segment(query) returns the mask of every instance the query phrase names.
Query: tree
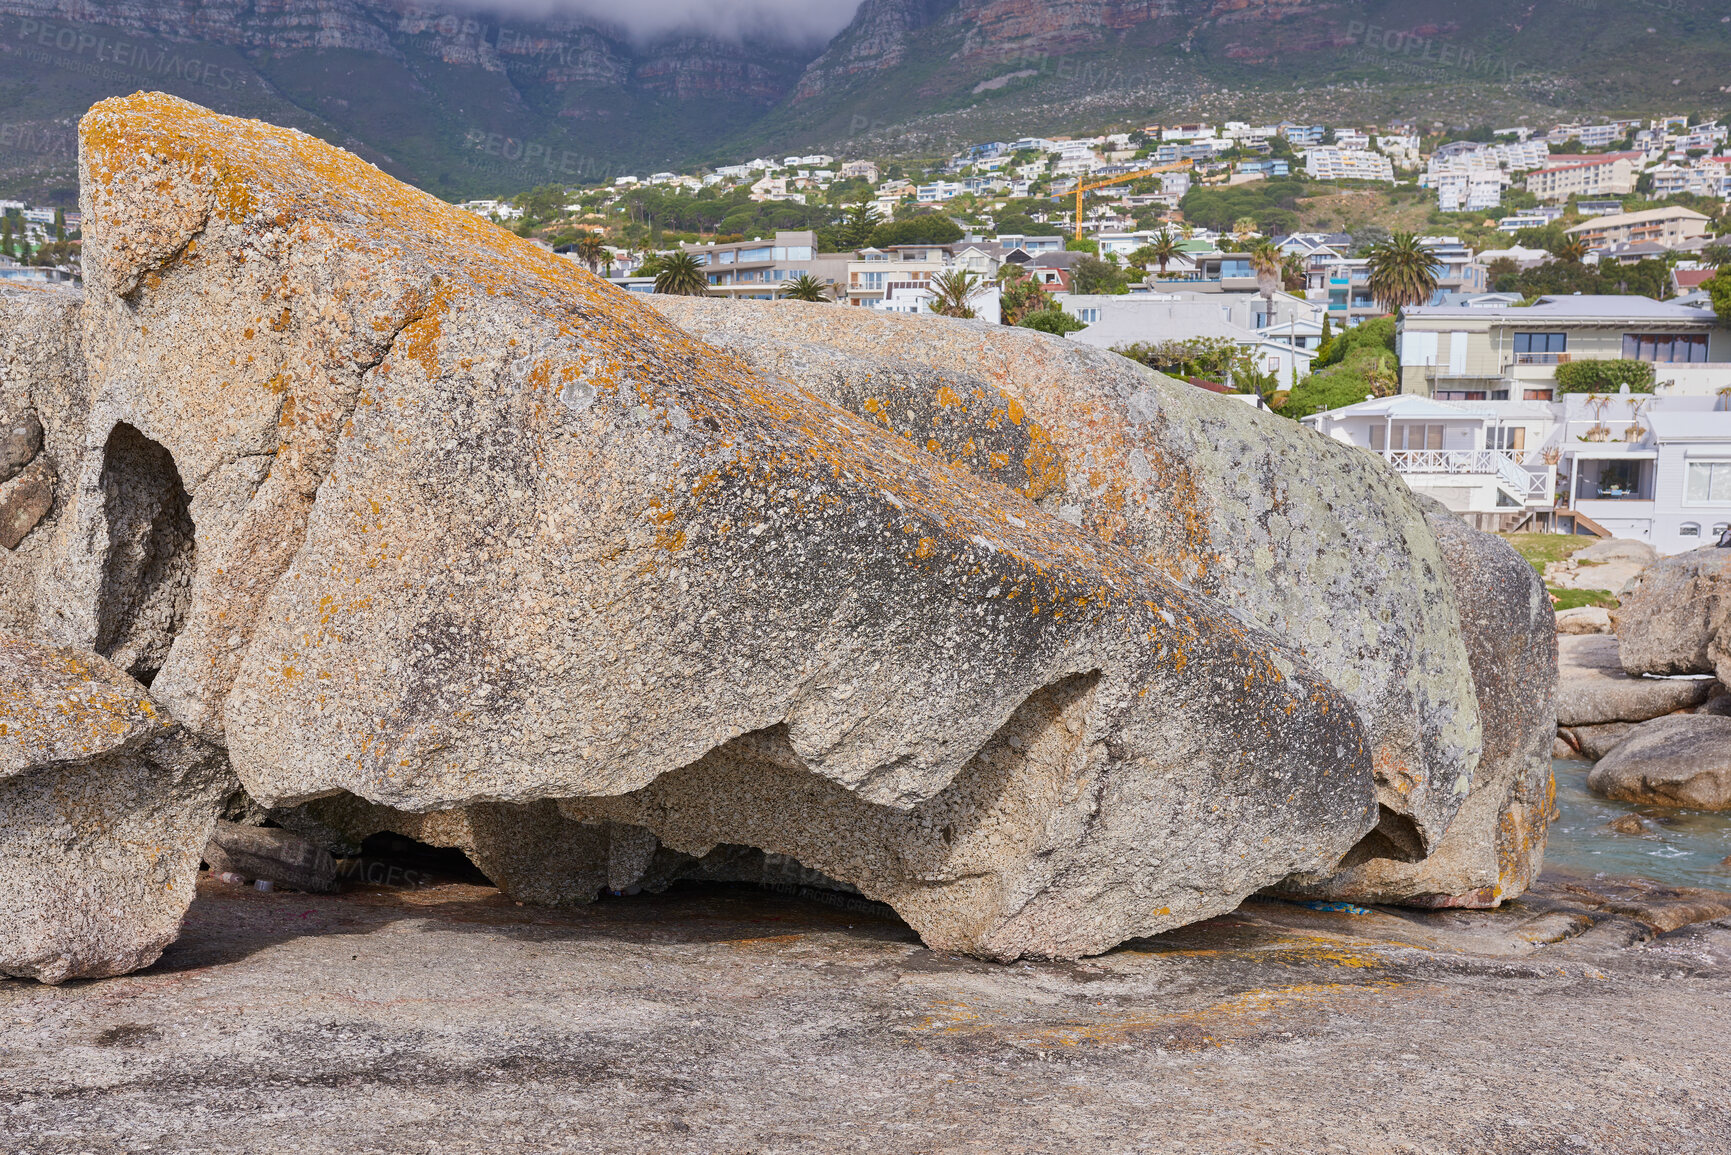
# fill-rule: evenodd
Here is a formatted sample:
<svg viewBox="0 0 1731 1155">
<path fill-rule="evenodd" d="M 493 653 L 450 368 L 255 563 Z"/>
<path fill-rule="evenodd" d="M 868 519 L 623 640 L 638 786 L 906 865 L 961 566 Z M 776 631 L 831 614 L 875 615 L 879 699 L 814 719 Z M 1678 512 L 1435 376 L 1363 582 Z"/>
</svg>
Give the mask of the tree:
<svg viewBox="0 0 1731 1155">
<path fill-rule="evenodd" d="M 828 287 L 809 272 L 803 274 L 789 282 L 781 295 L 787 299 L 816 303 L 829 301 Z"/>
<path fill-rule="evenodd" d="M 1316 351 L 1315 361 L 1325 363 L 1325 359 L 1328 355 L 1333 336 L 1331 315 L 1325 313 Z"/>
<path fill-rule="evenodd" d="M 1308 272 L 1303 258 L 1296 253 L 1287 253 L 1283 259 L 1281 265 L 1281 273 L 1282 287 L 1289 292 L 1303 292 L 1308 284 Z"/>
<path fill-rule="evenodd" d="M 1257 232 L 1257 223 L 1254 217 L 1246 215 L 1238 217 L 1233 223 L 1231 232 L 1238 237 L 1246 237 Z"/>
<path fill-rule="evenodd" d="M 1264 316 L 1272 321 L 1272 297 L 1281 284 L 1283 257 L 1281 251 L 1270 242 L 1265 240 L 1256 246 L 1250 253 L 1250 265 L 1258 281 L 1258 286 L 1265 303 Z"/>
<path fill-rule="evenodd" d="M 1378 304 L 1391 313 L 1428 302 L 1437 289 L 1437 255 L 1435 250 L 1421 243 L 1416 234 L 1409 232 L 1396 232 L 1387 240 L 1373 246 L 1368 256 L 1368 288 Z"/>
<path fill-rule="evenodd" d="M 1019 327 L 1024 327 L 1062 336 L 1068 333 L 1087 329 L 1087 325 L 1054 303 L 1046 308 L 1028 313 L 1019 323 Z"/>
<path fill-rule="evenodd" d="M 1149 252 L 1150 258 L 1157 264 L 1160 276 L 1164 277 L 1170 263 L 1181 255 L 1182 251 L 1177 240 L 1168 229 L 1163 228 L 1143 249 Z"/>
<path fill-rule="evenodd" d="M 691 253 L 681 251 L 664 255 L 660 258 L 658 270 L 655 275 L 654 291 L 658 294 L 693 296 L 707 296 L 709 292 L 707 276 L 703 267 Z"/>
<path fill-rule="evenodd" d="M 1578 236 L 1570 236 L 1559 244 L 1552 251 L 1553 255 L 1561 261 L 1578 264 L 1584 261 L 1590 250 L 1585 240 Z"/>
<path fill-rule="evenodd" d="M 1071 291 L 1077 295 L 1098 294 L 1122 294 L 1128 291 L 1125 275 L 1109 263 L 1094 255 L 1084 255 L 1075 262 L 1071 269 Z"/>
<path fill-rule="evenodd" d="M 591 273 L 599 273 L 600 266 L 607 260 L 607 250 L 600 237 L 591 232 L 578 239 L 574 246 L 574 251 L 578 258 L 590 269 Z"/>
<path fill-rule="evenodd" d="M 969 269 L 954 269 L 933 276 L 929 283 L 934 296 L 929 306 L 932 312 L 946 316 L 973 320 L 977 315 L 971 306 L 971 301 L 985 290 L 979 274 Z"/>
<path fill-rule="evenodd" d="M 1016 326 L 1031 313 L 1052 307 L 1052 300 L 1043 287 L 1020 265 L 1012 262 L 1004 265 L 1000 271 L 997 282 L 1001 291 L 1000 304 L 1001 323 Z"/>
<path fill-rule="evenodd" d="M 55 208 L 54 220 L 55 238 L 56 242 L 64 242 L 66 238 L 65 216 L 63 208 Z"/>
<path fill-rule="evenodd" d="M 1731 323 L 1731 268 L 1721 268 L 1714 276 L 1702 285 L 1708 292 L 1716 313 L 1722 322 Z"/>
<path fill-rule="evenodd" d="M 862 202 L 851 206 L 845 212 L 837 232 L 836 239 L 840 248 L 847 250 L 856 250 L 867 245 L 875 231 L 882 222 L 880 214 L 872 204 Z"/>
</svg>

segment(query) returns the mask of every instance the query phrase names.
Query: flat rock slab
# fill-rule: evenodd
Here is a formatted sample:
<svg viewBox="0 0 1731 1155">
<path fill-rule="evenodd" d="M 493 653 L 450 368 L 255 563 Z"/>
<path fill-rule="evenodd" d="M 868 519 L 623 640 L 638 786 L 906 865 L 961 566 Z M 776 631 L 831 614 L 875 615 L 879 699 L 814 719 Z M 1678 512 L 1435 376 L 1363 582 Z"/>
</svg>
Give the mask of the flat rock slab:
<svg viewBox="0 0 1731 1155">
<path fill-rule="evenodd" d="M 1659 718 L 1637 726 L 1600 761 L 1588 779 L 1589 788 L 1601 795 L 1623 801 L 1708 810 L 1731 810 L 1731 717 L 1703 714 Z"/>
<path fill-rule="evenodd" d="M 99 984 L 0 983 L 6 1149 L 183 1152 L 343 1151 L 872 1152 L 1571 1152 L 1722 1152 L 1731 1117 L 1716 1056 L 1731 1046 L 1731 925 L 1662 926 L 1731 913 L 1731 896 L 1547 879 L 1502 912 L 1344 913 L 1255 900 L 1235 913 L 1077 963 L 998 965 L 926 950 L 899 921 L 743 888 L 696 886 L 560 912 L 515 906 L 492 889 L 458 886 L 326 896 L 267 895 L 205 882 L 182 937 L 153 970 Z"/>
<path fill-rule="evenodd" d="M 1610 635 L 1559 635 L 1559 679 L 1557 695 L 1558 724 L 1564 726 L 1589 726 L 1615 722 L 1641 722 L 1705 703 L 1718 689 L 1712 678 L 1668 678 L 1632 677 L 1623 670 L 1617 638 Z"/>
</svg>

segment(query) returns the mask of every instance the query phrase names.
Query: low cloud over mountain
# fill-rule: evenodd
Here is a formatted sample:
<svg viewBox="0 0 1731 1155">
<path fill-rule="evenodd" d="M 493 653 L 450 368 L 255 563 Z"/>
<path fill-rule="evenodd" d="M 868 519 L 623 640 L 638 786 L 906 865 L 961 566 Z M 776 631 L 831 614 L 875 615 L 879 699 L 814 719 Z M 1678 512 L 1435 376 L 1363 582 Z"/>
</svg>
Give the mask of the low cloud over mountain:
<svg viewBox="0 0 1731 1155">
<path fill-rule="evenodd" d="M 625 0 L 507 0 L 503 3 L 486 3 L 486 8 L 541 18 L 556 16 L 577 17 L 617 28 L 634 41 L 645 42 L 683 34 L 697 34 L 729 40 L 811 45 L 825 44 L 850 23 L 862 0 Z"/>
</svg>

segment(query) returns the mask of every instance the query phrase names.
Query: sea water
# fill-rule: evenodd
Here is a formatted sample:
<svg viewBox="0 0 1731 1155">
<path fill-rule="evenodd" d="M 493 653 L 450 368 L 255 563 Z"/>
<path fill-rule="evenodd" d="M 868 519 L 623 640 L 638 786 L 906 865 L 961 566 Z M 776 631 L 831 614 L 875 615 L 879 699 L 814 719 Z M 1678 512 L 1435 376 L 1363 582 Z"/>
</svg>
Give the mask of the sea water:
<svg viewBox="0 0 1731 1155">
<path fill-rule="evenodd" d="M 1590 792 L 1586 784 L 1593 763 L 1574 760 L 1553 760 L 1560 817 L 1551 824 L 1544 867 L 1585 875 L 1638 876 L 1667 884 L 1731 890 L 1731 824 L 1731 812 L 1709 812 L 1616 802 Z M 1610 823 L 1632 814 L 1642 819 L 1638 832 L 1624 832 L 1610 828 Z"/>
</svg>

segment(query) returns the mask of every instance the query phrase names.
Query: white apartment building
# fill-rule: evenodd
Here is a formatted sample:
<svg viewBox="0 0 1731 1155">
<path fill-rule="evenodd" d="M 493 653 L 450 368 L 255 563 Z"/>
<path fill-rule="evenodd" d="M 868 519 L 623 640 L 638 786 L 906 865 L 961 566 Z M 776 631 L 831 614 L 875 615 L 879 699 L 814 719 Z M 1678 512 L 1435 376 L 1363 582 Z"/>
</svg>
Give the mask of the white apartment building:
<svg viewBox="0 0 1731 1155">
<path fill-rule="evenodd" d="M 1439 174 L 1429 179 L 1437 192 L 1439 210 L 1443 212 L 1483 212 L 1500 207 L 1504 190 L 1510 182 L 1508 176 L 1499 169 L 1486 169 L 1470 172 L 1455 172 Z"/>
<path fill-rule="evenodd" d="M 1627 196 L 1634 192 L 1643 154 L 1636 152 L 1625 152 L 1582 157 L 1533 171 L 1526 177 L 1526 188 L 1542 200 L 1565 200 L 1571 196 Z"/>
<path fill-rule="evenodd" d="M 1303 155 L 1307 175 L 1317 180 L 1360 180 L 1394 182 L 1395 178 L 1392 163 L 1389 158 L 1378 153 L 1355 150 L 1344 150 L 1331 146 L 1320 146 L 1304 150 Z"/>
</svg>

